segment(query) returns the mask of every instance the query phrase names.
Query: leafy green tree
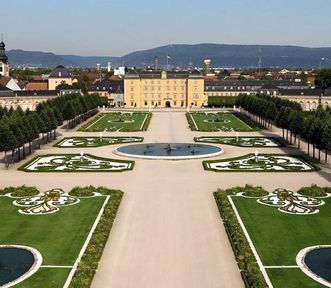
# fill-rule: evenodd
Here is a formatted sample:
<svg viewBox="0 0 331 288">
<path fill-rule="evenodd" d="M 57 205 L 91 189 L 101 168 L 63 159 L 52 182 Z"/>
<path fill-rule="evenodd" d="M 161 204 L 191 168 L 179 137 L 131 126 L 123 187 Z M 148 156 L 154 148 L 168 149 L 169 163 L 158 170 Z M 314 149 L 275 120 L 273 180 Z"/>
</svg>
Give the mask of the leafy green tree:
<svg viewBox="0 0 331 288">
<path fill-rule="evenodd" d="M 315 83 L 316 87 L 320 88 L 323 90 L 329 87 L 331 87 L 331 69 L 322 69 L 317 73 Z"/>
<path fill-rule="evenodd" d="M 4 121 L 1 121 L 0 124 L 0 151 L 3 151 L 5 154 L 5 159 L 4 157 L 5 163 L 5 167 L 8 168 L 9 164 L 7 160 L 7 152 L 12 150 L 16 148 L 14 147 L 17 147 L 17 140 L 14 134 L 9 127 Z"/>
<path fill-rule="evenodd" d="M 325 150 L 325 162 L 327 163 L 328 152 L 331 151 L 331 120 L 323 125 L 321 136 L 321 142 L 322 146 Z"/>
</svg>

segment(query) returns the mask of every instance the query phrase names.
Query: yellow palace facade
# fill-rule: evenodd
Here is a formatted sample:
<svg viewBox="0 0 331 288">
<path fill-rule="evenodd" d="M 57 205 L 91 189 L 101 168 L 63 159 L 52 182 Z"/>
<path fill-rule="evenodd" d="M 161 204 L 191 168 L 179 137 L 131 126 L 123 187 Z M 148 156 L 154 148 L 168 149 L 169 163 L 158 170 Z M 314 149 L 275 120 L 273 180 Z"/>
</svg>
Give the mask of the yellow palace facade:
<svg viewBox="0 0 331 288">
<path fill-rule="evenodd" d="M 138 73 L 131 69 L 126 75 L 124 79 L 124 99 L 125 107 L 132 108 L 167 107 L 201 107 L 207 104 L 207 97 L 204 92 L 204 80 L 201 73 L 196 70 L 190 73 L 181 71 L 180 72 L 156 71 L 149 72 L 145 71 Z"/>
</svg>

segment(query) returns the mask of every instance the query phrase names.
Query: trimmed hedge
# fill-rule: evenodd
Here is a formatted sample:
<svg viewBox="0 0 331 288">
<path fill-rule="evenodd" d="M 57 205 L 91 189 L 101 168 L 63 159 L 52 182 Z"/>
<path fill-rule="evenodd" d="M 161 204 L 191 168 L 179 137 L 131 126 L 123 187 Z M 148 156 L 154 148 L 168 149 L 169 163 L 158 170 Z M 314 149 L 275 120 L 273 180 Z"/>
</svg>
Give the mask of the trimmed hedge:
<svg viewBox="0 0 331 288">
<path fill-rule="evenodd" d="M 331 187 L 320 187 L 315 184 L 310 185 L 312 186 L 303 187 L 299 190 L 297 192 L 302 195 L 316 197 L 323 197 L 327 196 L 327 193 L 331 193 Z"/>
<path fill-rule="evenodd" d="M 235 96 L 208 96 L 208 107 L 233 107 L 235 104 L 236 106 L 237 97 Z"/>
<path fill-rule="evenodd" d="M 214 196 L 227 233 L 233 250 L 243 279 L 246 287 L 264 288 L 268 286 L 267 285 L 264 278 L 262 273 L 259 268 L 258 264 L 256 263 L 256 259 L 252 251 L 241 227 L 236 216 L 228 199 L 228 195 L 233 195 L 240 191 L 241 192 L 245 191 L 245 187 L 236 187 L 232 189 L 223 190 L 219 190 L 213 194 Z M 251 191 L 254 188 L 261 192 L 263 190 L 259 187 L 255 187 L 249 186 Z"/>
<path fill-rule="evenodd" d="M 15 187 L 7 187 L 2 190 L 0 190 L 0 195 L 4 195 L 8 193 L 11 193 L 11 196 L 16 197 L 26 197 L 38 195 L 40 193 L 38 189 L 35 187 L 28 186 L 22 185 L 23 186 Z"/>
<path fill-rule="evenodd" d="M 95 187 L 91 186 L 81 187 L 75 186 L 77 187 L 72 188 L 70 192 L 68 194 L 72 196 L 79 197 L 89 197 L 94 195 L 94 191 L 95 192 L 97 191 Z"/>
<path fill-rule="evenodd" d="M 80 194 L 80 193 L 84 194 L 88 191 L 98 192 L 106 195 L 110 195 L 110 198 L 106 205 L 103 213 L 98 224 L 88 245 L 83 255 L 71 282 L 69 287 L 76 288 L 88 288 L 91 284 L 107 241 L 116 215 L 122 198 L 123 196 L 123 192 L 116 190 L 112 190 L 102 187 L 95 188 L 92 186 L 81 188 L 82 192 L 79 192 L 79 188 L 74 188 L 70 193 L 75 189 L 76 193 Z"/>
</svg>

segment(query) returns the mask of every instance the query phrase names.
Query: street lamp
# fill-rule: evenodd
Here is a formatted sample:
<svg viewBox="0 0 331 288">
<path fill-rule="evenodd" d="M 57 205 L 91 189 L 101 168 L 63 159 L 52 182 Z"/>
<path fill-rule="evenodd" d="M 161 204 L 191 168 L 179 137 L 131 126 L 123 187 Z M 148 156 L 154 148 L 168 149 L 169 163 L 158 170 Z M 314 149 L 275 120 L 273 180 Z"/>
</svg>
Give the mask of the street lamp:
<svg viewBox="0 0 331 288">
<path fill-rule="evenodd" d="M 258 151 L 256 149 L 255 154 L 255 161 L 257 164 L 258 160 Z"/>
<path fill-rule="evenodd" d="M 80 152 L 80 161 L 83 162 L 83 159 L 84 153 L 82 149 Z"/>
</svg>

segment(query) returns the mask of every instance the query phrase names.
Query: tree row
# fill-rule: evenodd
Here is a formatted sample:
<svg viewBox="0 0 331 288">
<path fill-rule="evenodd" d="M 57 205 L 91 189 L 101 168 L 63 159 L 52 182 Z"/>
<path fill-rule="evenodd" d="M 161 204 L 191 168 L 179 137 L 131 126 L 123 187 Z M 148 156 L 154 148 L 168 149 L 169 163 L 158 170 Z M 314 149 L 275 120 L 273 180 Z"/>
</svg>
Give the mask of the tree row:
<svg viewBox="0 0 331 288">
<path fill-rule="evenodd" d="M 56 138 L 56 130 L 58 126 L 62 125 L 64 120 L 67 120 L 67 127 L 72 128 L 89 117 L 97 113 L 97 107 L 101 105 L 105 104 L 104 100 L 97 95 L 89 95 L 83 96 L 79 94 L 71 94 L 58 97 L 39 104 L 34 112 L 29 110 L 23 111 L 19 106 L 16 110 L 12 108 L 8 109 L 0 107 L 0 152 L 5 152 L 5 165 L 8 169 L 9 164 L 15 161 L 15 159 L 19 160 L 26 157 L 26 153 L 31 154 L 34 148 L 40 148 L 41 140 L 45 143 Z M 8 160 L 7 153 L 11 151 L 10 163 Z"/>
<path fill-rule="evenodd" d="M 261 125 L 268 127 L 273 123 L 282 128 L 283 133 L 283 138 L 291 144 L 296 144 L 300 149 L 300 140 L 303 139 L 308 143 L 308 154 L 310 154 L 311 145 L 313 151 L 312 156 L 316 158 L 316 149 L 318 149 L 318 158 L 320 161 L 321 155 L 321 151 L 325 150 L 325 162 L 327 162 L 328 153 L 331 149 L 331 108 L 324 109 L 320 106 L 314 111 L 302 111 L 300 104 L 288 100 L 266 95 L 239 95 L 236 103 L 254 116 Z"/>
</svg>

